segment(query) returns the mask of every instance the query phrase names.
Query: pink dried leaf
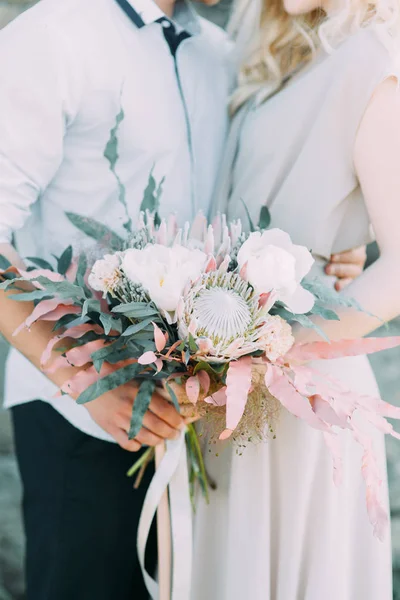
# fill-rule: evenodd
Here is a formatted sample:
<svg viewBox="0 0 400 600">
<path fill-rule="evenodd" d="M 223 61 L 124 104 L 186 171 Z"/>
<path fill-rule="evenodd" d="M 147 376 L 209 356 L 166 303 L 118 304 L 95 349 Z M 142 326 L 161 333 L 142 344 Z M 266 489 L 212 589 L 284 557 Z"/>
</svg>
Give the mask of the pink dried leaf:
<svg viewBox="0 0 400 600">
<path fill-rule="evenodd" d="M 139 364 L 144 365 L 148 365 L 156 362 L 157 361 L 157 357 L 155 353 L 151 351 L 148 351 L 141 355 L 141 356 L 138 360 Z"/>
<path fill-rule="evenodd" d="M 43 371 L 47 376 L 56 372 L 60 369 L 72 366 L 67 357 L 63 355 L 58 355 L 52 362 L 49 366 L 43 369 Z"/>
<path fill-rule="evenodd" d="M 156 367 L 156 372 L 158 373 L 162 370 L 163 366 L 163 360 L 161 358 L 157 358 L 157 359 L 154 364 Z"/>
<path fill-rule="evenodd" d="M 208 338 L 200 338 L 196 340 L 197 345 L 199 349 L 199 353 L 204 355 L 205 354 L 209 354 L 213 347 L 213 345 L 210 339 Z"/>
<path fill-rule="evenodd" d="M 73 258 L 69 267 L 65 275 L 66 279 L 70 282 L 72 283 L 75 281 L 78 270 L 79 264 L 79 260 L 77 257 L 73 257 Z"/>
<path fill-rule="evenodd" d="M 103 363 L 99 374 L 93 365 L 84 370 L 80 370 L 75 375 L 65 382 L 61 388 L 61 391 L 76 397 L 84 391 L 91 385 L 100 379 L 127 365 L 137 362 L 136 359 L 129 359 L 115 364 Z M 61 392 L 58 392 L 55 397 L 60 396 Z"/>
<path fill-rule="evenodd" d="M 215 247 L 214 232 L 212 226 L 210 225 L 207 230 L 206 238 L 204 248 L 204 253 L 207 255 L 213 255 L 214 253 Z"/>
<path fill-rule="evenodd" d="M 166 246 L 168 242 L 168 234 L 166 221 L 163 219 L 157 232 L 156 233 L 156 241 L 158 244 Z"/>
<path fill-rule="evenodd" d="M 272 292 L 260 294 L 259 303 L 260 308 L 264 308 L 265 312 L 269 312 L 275 303 L 276 299 L 277 299 L 277 295 L 275 291 L 270 291 Z"/>
<path fill-rule="evenodd" d="M 55 345 L 61 340 L 67 338 L 78 339 L 87 333 L 93 331 L 98 334 L 103 333 L 103 329 L 99 326 L 95 324 L 81 324 L 66 330 L 60 334 L 53 337 L 49 342 L 41 357 L 41 365 L 46 364 L 50 359 L 52 351 Z"/>
<path fill-rule="evenodd" d="M 157 324 L 153 322 L 154 332 L 154 338 L 157 351 L 160 352 L 165 348 L 168 338 L 168 336 L 164 335 L 164 334 Z"/>
<path fill-rule="evenodd" d="M 290 412 L 295 416 L 301 419 L 314 428 L 324 431 L 329 431 L 328 425 L 321 420 L 314 412 L 308 398 L 299 393 L 286 373 L 278 367 L 271 365 L 270 367 L 274 372 L 272 383 L 269 383 L 268 388 L 271 394 Z"/>
<path fill-rule="evenodd" d="M 231 436 L 234 432 L 233 430 L 227 428 L 220 434 L 219 439 L 219 440 L 224 441 L 230 438 Z"/>
<path fill-rule="evenodd" d="M 343 429 L 348 429 L 349 425 L 347 419 L 348 418 L 340 418 L 338 414 L 334 411 L 330 403 L 323 398 L 319 395 L 314 395 L 310 400 L 313 410 L 317 416 L 329 425 L 339 427 Z"/>
<path fill-rule="evenodd" d="M 25 321 L 14 331 L 13 336 L 17 336 L 22 330 L 26 328 L 30 328 L 33 323 L 42 318 L 46 315 L 52 312 L 58 306 L 63 303 L 60 299 L 56 298 L 52 298 L 47 300 L 43 300 L 37 304 L 33 311 Z"/>
<path fill-rule="evenodd" d="M 200 211 L 194 219 L 190 229 L 190 238 L 202 241 L 204 241 L 206 236 L 207 228 L 207 220 L 205 216 Z"/>
<path fill-rule="evenodd" d="M 225 386 L 219 390 L 211 395 L 205 398 L 205 402 L 214 406 L 219 407 L 226 406 L 227 401 L 226 388 Z"/>
<path fill-rule="evenodd" d="M 246 356 L 237 361 L 232 361 L 229 365 L 226 378 L 226 428 L 234 431 L 239 423 L 244 411 L 247 401 L 252 381 L 252 357 Z"/>
<path fill-rule="evenodd" d="M 95 352 L 101 349 L 106 345 L 106 341 L 102 339 L 98 339 L 87 343 L 81 346 L 75 347 L 71 349 L 66 352 L 66 356 L 71 365 L 77 367 L 81 367 L 91 361 L 91 355 Z"/>
<path fill-rule="evenodd" d="M 243 280 L 247 281 L 247 271 L 248 263 L 246 262 L 242 267 L 240 270 L 240 276 Z"/>
<path fill-rule="evenodd" d="M 215 271 L 217 268 L 217 263 L 215 258 L 213 257 L 215 256 L 210 256 L 206 264 L 205 269 L 205 273 L 207 273 Z"/>
<path fill-rule="evenodd" d="M 27 271 L 20 269 L 18 271 L 23 278 L 30 281 L 33 281 L 40 277 L 44 277 L 49 280 L 53 282 L 61 282 L 65 280 L 64 276 L 58 273 L 56 273 L 48 269 L 36 269 L 29 271 Z"/>
<path fill-rule="evenodd" d="M 351 340 L 344 340 L 328 342 L 316 342 L 294 345 L 287 355 L 288 360 L 304 361 L 339 358 L 342 357 L 363 355 L 370 354 L 395 347 L 400 345 L 400 336 L 395 337 L 371 338 L 366 338 Z"/>
<path fill-rule="evenodd" d="M 332 457 L 334 473 L 333 476 L 335 486 L 340 486 L 343 480 L 343 462 L 341 454 L 340 439 L 335 433 L 331 432 L 324 432 L 323 434 L 325 442 L 330 452 Z"/>
<path fill-rule="evenodd" d="M 387 511 L 381 499 L 382 476 L 373 450 L 371 438 L 355 426 L 353 426 L 353 436 L 363 449 L 362 468 L 362 472 L 366 485 L 366 496 L 367 508 L 369 519 L 373 527 L 374 534 L 379 540 L 383 541 L 387 531 L 389 518 Z"/>
<path fill-rule="evenodd" d="M 198 379 L 200 383 L 200 385 L 205 394 L 208 394 L 210 387 L 211 382 L 209 374 L 204 370 L 200 370 L 197 374 Z"/>
<path fill-rule="evenodd" d="M 185 390 L 186 388 L 186 394 L 190 402 L 194 404 L 196 404 L 198 400 L 200 392 L 200 382 L 197 376 L 192 376 L 191 378 L 190 376 L 186 382 Z"/>
</svg>

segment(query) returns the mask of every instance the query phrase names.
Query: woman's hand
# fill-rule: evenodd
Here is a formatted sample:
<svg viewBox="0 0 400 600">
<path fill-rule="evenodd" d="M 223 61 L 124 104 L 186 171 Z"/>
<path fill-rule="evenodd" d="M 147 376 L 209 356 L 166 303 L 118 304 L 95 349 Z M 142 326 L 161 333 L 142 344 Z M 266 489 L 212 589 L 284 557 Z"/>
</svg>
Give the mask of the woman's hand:
<svg viewBox="0 0 400 600">
<path fill-rule="evenodd" d="M 335 288 L 338 292 L 342 290 L 354 280 L 362 274 L 367 258 L 366 247 L 362 246 L 339 254 L 332 255 L 330 261 L 325 268 L 326 273 L 337 278 L 335 285 Z"/>
</svg>

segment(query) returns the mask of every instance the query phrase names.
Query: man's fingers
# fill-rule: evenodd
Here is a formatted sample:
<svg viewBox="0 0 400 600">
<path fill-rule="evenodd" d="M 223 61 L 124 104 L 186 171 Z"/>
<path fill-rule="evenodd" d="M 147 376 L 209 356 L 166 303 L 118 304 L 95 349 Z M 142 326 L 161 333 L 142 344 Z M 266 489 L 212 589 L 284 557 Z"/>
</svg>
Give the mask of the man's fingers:
<svg viewBox="0 0 400 600">
<path fill-rule="evenodd" d="M 180 436 L 178 431 L 156 415 L 148 410 L 144 416 L 143 423 L 144 427 L 158 436 L 163 439 L 176 439 Z"/>
<path fill-rule="evenodd" d="M 150 446 L 155 446 L 163 442 L 163 438 L 160 437 L 146 429 L 147 428 L 142 427 L 142 428 L 137 435 L 135 439 L 143 445 Z"/>
<path fill-rule="evenodd" d="M 114 438 L 121 448 L 130 452 L 137 452 L 141 447 L 141 443 L 135 439 L 136 440 L 129 440 L 127 432 L 121 429 L 116 429 L 116 431 L 112 434 Z"/>
<path fill-rule="evenodd" d="M 152 413 L 153 413 L 172 427 L 176 429 L 181 429 L 184 425 L 184 421 L 180 414 L 176 410 L 174 406 L 169 402 L 160 396 L 159 394 L 155 393 L 152 398 L 150 405 L 150 409 Z"/>
<path fill-rule="evenodd" d="M 349 263 L 361 265 L 363 267 L 366 261 L 367 255 L 365 245 L 342 253 L 340 254 L 336 254 L 332 255 L 331 260 L 332 263 Z"/>
<path fill-rule="evenodd" d="M 362 266 L 350 263 L 349 264 L 343 263 L 345 264 L 328 264 L 325 269 L 326 273 L 333 276 L 337 277 L 341 279 L 353 279 L 361 275 L 362 271 Z"/>
<path fill-rule="evenodd" d="M 350 284 L 352 283 L 353 279 L 349 278 L 345 278 L 343 279 L 338 279 L 335 284 L 335 287 L 336 291 L 341 291 L 345 288 Z"/>
</svg>

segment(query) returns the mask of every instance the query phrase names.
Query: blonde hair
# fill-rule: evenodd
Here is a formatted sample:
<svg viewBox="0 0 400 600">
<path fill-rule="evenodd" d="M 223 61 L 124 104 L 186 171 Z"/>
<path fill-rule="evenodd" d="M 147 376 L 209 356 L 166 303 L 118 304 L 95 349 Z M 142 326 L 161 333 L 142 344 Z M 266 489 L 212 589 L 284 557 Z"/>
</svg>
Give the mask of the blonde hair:
<svg viewBox="0 0 400 600">
<path fill-rule="evenodd" d="M 283 0 L 237 0 L 230 22 L 229 30 L 237 45 L 238 84 L 231 101 L 231 111 L 235 112 L 252 97 L 259 94 L 261 101 L 278 89 L 290 74 L 313 59 L 318 48 L 323 45 L 329 52 L 345 38 L 361 28 L 376 26 L 380 36 L 387 46 L 392 46 L 394 38 L 398 42 L 399 0 L 343 0 L 345 4 L 341 10 L 329 17 L 321 10 L 315 10 L 307 14 L 299 16 L 291 16 L 284 10 Z"/>
</svg>

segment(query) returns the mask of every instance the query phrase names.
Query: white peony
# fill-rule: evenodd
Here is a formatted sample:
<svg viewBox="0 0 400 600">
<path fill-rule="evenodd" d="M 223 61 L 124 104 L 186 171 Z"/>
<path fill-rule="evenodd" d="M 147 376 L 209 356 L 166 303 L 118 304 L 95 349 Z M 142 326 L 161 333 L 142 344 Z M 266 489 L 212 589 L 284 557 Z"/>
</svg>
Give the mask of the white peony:
<svg viewBox="0 0 400 600">
<path fill-rule="evenodd" d="M 303 246 L 293 244 L 288 234 L 279 229 L 273 229 L 262 232 L 253 232 L 239 250 L 237 259 L 239 267 L 243 272 L 244 277 L 255 289 L 258 294 L 267 293 L 274 290 L 277 295 L 276 299 L 285 304 L 293 313 L 302 314 L 309 312 L 312 308 L 314 303 L 314 296 L 301 286 L 301 281 L 309 272 L 313 264 L 314 260 L 310 252 Z"/>
<path fill-rule="evenodd" d="M 124 253 L 121 266 L 125 274 L 132 282 L 141 284 L 146 290 L 152 300 L 160 310 L 164 310 L 168 312 L 175 312 L 185 287 L 188 282 L 197 280 L 204 270 L 207 259 L 206 254 L 197 249 L 189 249 L 177 244 L 170 248 L 159 244 L 149 244 L 143 250 L 129 249 Z"/>
<path fill-rule="evenodd" d="M 118 255 L 106 254 L 103 259 L 97 260 L 94 264 L 88 279 L 88 282 L 92 289 L 103 292 L 105 294 L 114 290 L 120 281 L 121 277 L 120 269 L 120 259 Z"/>
</svg>

